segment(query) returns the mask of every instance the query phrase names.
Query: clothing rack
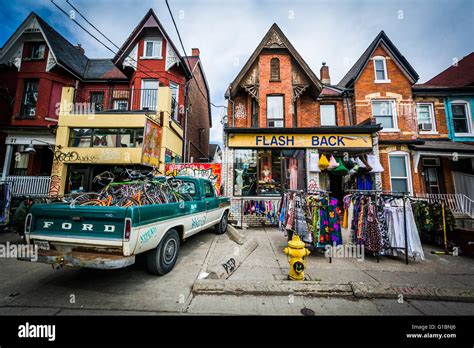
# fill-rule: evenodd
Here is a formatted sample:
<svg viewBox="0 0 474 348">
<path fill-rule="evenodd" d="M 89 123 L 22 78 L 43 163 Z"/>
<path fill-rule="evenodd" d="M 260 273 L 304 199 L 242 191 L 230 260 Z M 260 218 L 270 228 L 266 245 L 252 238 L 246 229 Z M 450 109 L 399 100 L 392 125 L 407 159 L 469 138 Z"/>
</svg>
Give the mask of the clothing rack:
<svg viewBox="0 0 474 348">
<path fill-rule="evenodd" d="M 404 235 L 405 247 L 390 247 L 387 249 L 396 250 L 405 250 L 405 262 L 408 266 L 409 261 L 408 250 L 408 241 L 407 243 L 408 235 L 407 230 L 406 207 L 406 199 L 411 197 L 408 193 L 404 192 L 398 192 L 379 190 L 357 190 L 351 189 L 346 191 L 350 193 L 358 193 L 363 195 L 366 194 L 374 194 L 377 200 L 377 195 L 382 196 L 390 196 L 396 198 L 402 198 L 403 202 L 403 206 L 404 228 Z M 377 262 L 379 262 L 379 255 L 377 252 Z"/>
</svg>

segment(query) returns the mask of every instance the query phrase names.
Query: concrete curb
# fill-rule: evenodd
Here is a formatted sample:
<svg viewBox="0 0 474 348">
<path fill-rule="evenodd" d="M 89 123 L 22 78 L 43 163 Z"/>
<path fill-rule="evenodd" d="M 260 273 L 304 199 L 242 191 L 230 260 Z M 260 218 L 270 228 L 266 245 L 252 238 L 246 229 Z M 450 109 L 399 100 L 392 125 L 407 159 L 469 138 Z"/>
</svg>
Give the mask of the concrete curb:
<svg viewBox="0 0 474 348">
<path fill-rule="evenodd" d="M 234 273 L 237 269 L 258 246 L 258 242 L 256 238 L 250 239 L 252 240 L 247 240 L 241 245 L 234 247 L 234 252 L 229 252 L 226 247 L 221 250 L 216 251 L 217 248 L 214 249 L 213 253 L 222 253 L 223 255 L 215 259 L 219 261 L 215 264 L 209 265 L 207 271 L 209 279 L 225 279 Z M 232 243 L 236 243 L 233 240 Z"/>
<path fill-rule="evenodd" d="M 231 240 L 240 245 L 242 245 L 246 242 L 247 238 L 238 231 L 234 226 L 228 224 L 227 235 Z"/>
<path fill-rule="evenodd" d="M 400 294 L 405 299 L 434 300 L 447 301 L 474 302 L 474 290 L 463 288 L 442 288 L 421 284 L 414 285 L 402 284 L 376 283 L 350 282 L 353 292 L 355 297 L 362 298 L 399 298 Z"/>
<path fill-rule="evenodd" d="M 229 281 L 214 280 L 199 280 L 194 283 L 192 291 L 195 294 L 230 295 L 298 295 L 319 297 L 326 296 L 353 297 L 351 286 L 347 284 L 324 284 L 312 282 L 301 282 L 283 281 L 261 282 Z"/>
<path fill-rule="evenodd" d="M 385 298 L 393 298 L 398 299 L 399 295 L 403 295 L 404 300 L 410 299 L 465 302 L 474 302 L 474 290 L 458 288 L 439 288 L 420 284 L 415 286 L 403 284 L 374 283 L 352 282 L 348 284 L 336 284 L 307 281 L 303 282 L 283 281 L 250 282 L 240 281 L 218 280 L 204 279 L 196 281 L 193 286 L 192 291 L 194 295 L 255 295 L 280 296 L 293 295 L 317 297 Z"/>
</svg>

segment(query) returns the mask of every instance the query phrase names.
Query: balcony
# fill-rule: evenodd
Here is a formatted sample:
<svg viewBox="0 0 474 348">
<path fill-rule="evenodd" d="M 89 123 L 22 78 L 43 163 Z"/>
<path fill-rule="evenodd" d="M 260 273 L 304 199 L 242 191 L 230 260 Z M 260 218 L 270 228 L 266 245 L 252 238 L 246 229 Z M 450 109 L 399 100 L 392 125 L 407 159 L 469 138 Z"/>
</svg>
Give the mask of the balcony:
<svg viewBox="0 0 474 348">
<path fill-rule="evenodd" d="M 85 88 L 77 90 L 74 97 L 74 106 L 71 112 L 77 114 L 115 113 L 156 111 L 158 103 L 158 89 L 140 89 L 116 87 L 108 88 Z"/>
</svg>

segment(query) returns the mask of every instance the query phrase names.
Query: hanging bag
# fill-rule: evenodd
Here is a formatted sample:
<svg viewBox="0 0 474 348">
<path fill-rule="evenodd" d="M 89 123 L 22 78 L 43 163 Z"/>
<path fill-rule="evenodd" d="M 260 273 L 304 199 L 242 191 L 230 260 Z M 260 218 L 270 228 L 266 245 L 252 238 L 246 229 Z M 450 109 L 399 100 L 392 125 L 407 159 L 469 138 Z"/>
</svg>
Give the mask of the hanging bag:
<svg viewBox="0 0 474 348">
<path fill-rule="evenodd" d="M 319 168 L 321 171 L 326 170 L 329 166 L 329 162 L 327 158 L 323 153 L 320 157 L 318 164 Z"/>
<path fill-rule="evenodd" d="M 338 163 L 332 154 L 329 161 L 329 165 L 327 169 L 331 171 L 336 168 L 337 168 L 339 164 Z"/>
<path fill-rule="evenodd" d="M 367 160 L 368 164 L 372 167 L 371 173 L 379 173 L 384 172 L 384 169 L 381 164 L 379 158 L 375 155 L 367 155 Z"/>
</svg>

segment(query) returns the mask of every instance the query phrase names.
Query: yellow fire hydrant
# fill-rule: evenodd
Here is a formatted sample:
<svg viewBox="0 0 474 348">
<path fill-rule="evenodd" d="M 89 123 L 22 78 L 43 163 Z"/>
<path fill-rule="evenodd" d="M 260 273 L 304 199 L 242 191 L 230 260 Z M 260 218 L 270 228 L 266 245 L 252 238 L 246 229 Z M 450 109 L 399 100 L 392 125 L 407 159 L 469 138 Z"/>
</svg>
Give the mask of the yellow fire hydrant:
<svg viewBox="0 0 474 348">
<path fill-rule="evenodd" d="M 304 258 L 310 254 L 309 250 L 305 248 L 305 243 L 300 240 L 299 236 L 295 233 L 292 238 L 288 243 L 288 247 L 284 248 L 283 252 L 290 257 L 288 259 L 290 266 L 289 279 L 294 280 L 305 280 L 304 272 L 305 266 L 305 262 Z"/>
</svg>

